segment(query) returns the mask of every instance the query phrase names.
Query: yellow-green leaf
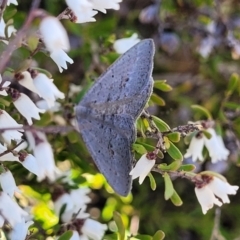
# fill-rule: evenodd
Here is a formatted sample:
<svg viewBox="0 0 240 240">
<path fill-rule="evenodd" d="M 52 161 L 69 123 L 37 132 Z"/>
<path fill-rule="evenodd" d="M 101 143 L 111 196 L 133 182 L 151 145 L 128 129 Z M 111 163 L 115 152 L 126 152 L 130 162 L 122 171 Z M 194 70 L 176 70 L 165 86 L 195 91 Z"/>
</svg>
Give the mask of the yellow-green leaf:
<svg viewBox="0 0 240 240">
<path fill-rule="evenodd" d="M 146 153 L 147 153 L 147 151 L 145 147 L 143 145 L 135 143 L 134 145 L 133 143 L 133 150 L 142 155 Z"/>
<path fill-rule="evenodd" d="M 210 120 L 212 119 L 211 113 L 207 110 L 207 109 L 202 106 L 198 105 L 192 105 L 191 108 L 196 111 L 203 115 L 204 116 L 208 117 L 206 118 Z"/>
<path fill-rule="evenodd" d="M 163 240 L 165 237 L 165 233 L 163 231 L 159 230 L 154 234 L 154 235 L 152 239 L 153 240 Z"/>
<path fill-rule="evenodd" d="M 121 216 L 118 212 L 114 211 L 113 216 L 113 217 L 118 229 L 119 239 L 120 240 L 125 240 L 125 229 Z"/>
<path fill-rule="evenodd" d="M 39 41 L 39 37 L 32 35 L 31 36 L 27 38 L 27 42 L 28 48 L 31 50 L 29 51 L 33 51 L 37 48 Z"/>
<path fill-rule="evenodd" d="M 227 90 L 227 94 L 229 95 L 233 93 L 232 92 L 236 89 L 238 84 L 239 84 L 239 75 L 237 73 L 233 73 L 230 78 Z"/>
<path fill-rule="evenodd" d="M 186 165 L 181 165 L 179 169 L 177 170 L 181 171 L 185 171 L 190 172 L 194 170 L 195 170 L 196 166 L 192 164 L 184 164 Z"/>
<path fill-rule="evenodd" d="M 166 201 L 167 200 L 170 199 L 172 195 L 173 195 L 175 190 L 174 189 L 171 178 L 170 177 L 168 173 L 166 171 L 163 176 L 164 177 L 165 187 L 164 197 Z"/>
<path fill-rule="evenodd" d="M 167 136 L 170 141 L 175 142 L 179 142 L 181 137 L 181 134 L 178 132 L 172 132 L 174 133 L 169 133 Z"/>
<path fill-rule="evenodd" d="M 150 180 L 150 185 L 152 190 L 155 191 L 156 189 L 156 183 L 154 178 L 152 174 L 150 173 L 149 172 L 148 176 Z"/>
<path fill-rule="evenodd" d="M 170 141 L 169 142 L 170 145 L 169 148 L 166 149 L 167 153 L 175 160 L 179 160 L 181 161 L 183 160 L 183 156 L 179 149 Z"/>
<path fill-rule="evenodd" d="M 168 92 L 172 90 L 172 87 L 166 83 L 166 79 L 165 81 L 155 81 L 154 84 L 154 88 L 158 89 L 165 92 Z"/>
<path fill-rule="evenodd" d="M 171 199 L 172 203 L 176 206 L 181 206 L 183 203 L 180 197 L 174 189 L 174 192 L 170 199 Z"/>
<path fill-rule="evenodd" d="M 156 94 L 154 93 L 153 92 L 150 98 L 151 101 L 160 106 L 165 106 L 165 101 L 160 97 Z"/>
<path fill-rule="evenodd" d="M 160 131 L 163 132 L 169 131 L 170 129 L 169 125 L 161 119 L 155 116 L 152 116 L 152 118 L 154 122 Z"/>
</svg>

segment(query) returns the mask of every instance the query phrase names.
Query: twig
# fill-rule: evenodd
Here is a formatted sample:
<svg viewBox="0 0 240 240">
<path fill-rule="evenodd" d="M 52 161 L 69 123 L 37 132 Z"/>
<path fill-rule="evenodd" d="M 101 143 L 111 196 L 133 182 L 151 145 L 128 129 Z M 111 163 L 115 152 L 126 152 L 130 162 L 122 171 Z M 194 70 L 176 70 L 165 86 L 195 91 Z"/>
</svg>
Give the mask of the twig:
<svg viewBox="0 0 240 240">
<path fill-rule="evenodd" d="M 20 141 L 17 145 L 16 144 L 13 148 L 5 150 L 4 152 L 0 153 L 0 157 L 5 156 L 3 155 L 7 154 L 11 152 L 19 146 L 25 141 L 24 140 Z"/>
<path fill-rule="evenodd" d="M 39 0 L 34 0 L 32 4 L 30 12 L 27 19 L 22 27 L 18 32 L 16 36 L 8 45 L 5 50 L 1 55 L 0 60 L 0 73 L 2 73 L 6 66 L 12 54 L 19 46 L 19 44 L 27 31 L 29 28 L 34 18 L 39 17 L 46 15 L 46 14 L 43 10 L 37 9 L 39 2 Z"/>
</svg>

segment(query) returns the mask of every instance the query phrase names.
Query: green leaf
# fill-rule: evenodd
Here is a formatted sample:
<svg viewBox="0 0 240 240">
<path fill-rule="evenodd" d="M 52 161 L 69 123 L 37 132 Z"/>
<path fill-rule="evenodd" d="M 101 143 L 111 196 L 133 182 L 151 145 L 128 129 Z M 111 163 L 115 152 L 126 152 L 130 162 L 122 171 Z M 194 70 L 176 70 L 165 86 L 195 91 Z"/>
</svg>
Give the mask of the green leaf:
<svg viewBox="0 0 240 240">
<path fill-rule="evenodd" d="M 153 92 L 150 98 L 151 101 L 160 106 L 165 106 L 165 101 L 160 97 L 156 94 L 154 93 Z"/>
<path fill-rule="evenodd" d="M 179 149 L 170 141 L 169 140 L 170 146 L 167 150 L 166 148 L 166 150 L 169 155 L 175 160 L 179 160 L 181 161 L 183 160 L 183 156 Z"/>
<path fill-rule="evenodd" d="M 165 187 L 164 197 L 166 201 L 167 200 L 170 199 L 172 195 L 173 195 L 175 190 L 174 189 L 171 178 L 170 177 L 168 173 L 166 171 L 163 176 L 164 177 Z"/>
<path fill-rule="evenodd" d="M 174 192 L 170 199 L 171 199 L 172 203 L 176 206 L 181 206 L 183 203 L 180 197 L 174 189 Z"/>
<path fill-rule="evenodd" d="M 133 150 L 142 155 L 146 153 L 147 153 L 147 151 L 145 147 L 143 145 L 135 143 L 135 144 L 132 145 L 133 149 Z"/>
<path fill-rule="evenodd" d="M 174 132 L 167 135 L 167 137 L 168 137 L 170 141 L 175 142 L 179 142 L 181 137 L 181 134 L 178 132 Z"/>
<path fill-rule="evenodd" d="M 104 236 L 104 240 L 118 240 L 118 235 L 115 233 L 107 235 Z"/>
<path fill-rule="evenodd" d="M 194 110 L 207 117 L 207 119 L 211 120 L 212 118 L 211 114 L 207 109 L 202 106 L 198 105 L 193 105 L 190 107 Z"/>
<path fill-rule="evenodd" d="M 159 230 L 154 234 L 154 235 L 152 239 L 153 240 L 161 240 L 165 238 L 165 233 L 163 231 Z"/>
<path fill-rule="evenodd" d="M 34 51 L 37 47 L 39 42 L 39 37 L 33 35 L 27 38 L 27 44 L 30 51 Z"/>
<path fill-rule="evenodd" d="M 233 73 L 230 78 L 229 83 L 227 89 L 227 95 L 231 95 L 235 89 L 236 89 L 238 84 L 239 84 L 239 75 L 237 73 Z"/>
<path fill-rule="evenodd" d="M 158 89 L 165 92 L 168 92 L 172 90 L 172 87 L 170 85 L 166 84 L 166 80 L 156 80 L 158 81 L 154 81 L 154 88 Z"/>
<path fill-rule="evenodd" d="M 154 122 L 160 131 L 163 132 L 169 131 L 170 129 L 169 125 L 161 119 L 155 116 L 152 116 L 152 118 Z"/>
<path fill-rule="evenodd" d="M 204 135 L 207 139 L 211 139 L 212 136 L 211 133 L 207 132 L 209 131 L 203 130 L 202 131 Z"/>
<path fill-rule="evenodd" d="M 190 172 L 194 170 L 195 170 L 196 166 L 191 164 L 187 164 L 180 166 L 181 167 L 177 170 L 181 171 L 185 171 Z"/>
<path fill-rule="evenodd" d="M 57 239 L 59 240 L 70 240 L 73 234 L 73 231 L 70 230 L 66 232 Z"/>
<path fill-rule="evenodd" d="M 173 162 L 169 165 L 165 164 L 167 163 L 160 164 L 158 168 L 164 171 L 175 171 L 179 169 L 181 165 L 182 161 L 181 161 L 178 160 Z"/>
<path fill-rule="evenodd" d="M 152 236 L 146 235 L 138 235 L 134 237 L 135 239 L 144 240 L 152 240 Z"/>
<path fill-rule="evenodd" d="M 150 185 L 152 190 L 155 191 L 156 189 L 156 183 L 154 178 L 152 174 L 151 175 L 151 171 L 148 175 L 148 176 L 150 180 Z"/>
<path fill-rule="evenodd" d="M 120 240 L 125 240 L 125 229 L 121 216 L 118 212 L 114 211 L 113 213 L 113 217 L 118 229 L 119 239 Z"/>
</svg>

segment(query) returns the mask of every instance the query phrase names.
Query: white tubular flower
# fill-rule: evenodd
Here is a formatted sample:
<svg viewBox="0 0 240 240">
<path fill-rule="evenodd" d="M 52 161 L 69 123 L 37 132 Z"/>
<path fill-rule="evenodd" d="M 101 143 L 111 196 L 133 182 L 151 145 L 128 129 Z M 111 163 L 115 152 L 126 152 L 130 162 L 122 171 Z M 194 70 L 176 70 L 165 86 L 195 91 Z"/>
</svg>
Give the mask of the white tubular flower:
<svg viewBox="0 0 240 240">
<path fill-rule="evenodd" d="M 70 46 L 68 37 L 67 33 L 65 29 L 57 18 L 51 16 L 47 16 L 41 21 L 39 29 L 46 47 L 48 51 L 53 52 L 56 50 L 61 49 L 66 51 L 70 51 Z M 54 35 L 53 33 L 52 35 L 53 31 L 54 29 Z"/>
<path fill-rule="evenodd" d="M 59 216 L 62 208 L 65 204 L 66 205 L 65 209 L 63 213 L 64 215 L 64 213 L 69 211 L 73 209 L 74 205 L 74 204 L 71 197 L 68 193 L 65 193 L 63 194 L 59 197 L 57 199 L 54 203 L 54 209 L 57 216 Z"/>
<path fill-rule="evenodd" d="M 24 167 L 25 168 L 29 171 L 38 176 L 41 176 L 42 173 L 40 167 L 39 169 L 39 165 L 35 157 L 31 154 L 21 153 L 20 151 L 19 156 L 19 161 Z"/>
<path fill-rule="evenodd" d="M 218 206 L 222 206 L 222 203 L 216 198 L 211 190 L 211 189 L 208 188 L 207 185 L 205 187 L 199 188 L 195 187 L 195 192 L 198 200 L 202 208 L 203 214 L 206 214 L 208 210 L 212 208 L 215 203 Z"/>
<path fill-rule="evenodd" d="M 142 183 L 146 177 L 153 167 L 155 163 L 155 159 L 152 160 L 147 158 L 147 154 L 144 154 L 138 161 L 135 166 L 131 171 L 129 174 L 130 175 L 132 175 L 132 179 L 135 179 L 139 177 L 139 184 L 143 184 Z"/>
<path fill-rule="evenodd" d="M 62 68 L 67 68 L 66 62 L 73 63 L 73 60 L 63 51 L 68 51 L 70 50 L 70 46 L 68 37 L 67 33 L 65 29 L 57 18 L 49 16 L 44 18 L 41 22 L 40 27 L 40 32 L 42 35 L 43 40 L 46 46 L 46 47 L 50 53 L 50 56 L 55 62 L 58 66 L 61 73 L 62 72 Z M 54 34 L 52 34 L 53 29 L 54 30 Z"/>
<path fill-rule="evenodd" d="M 15 100 L 13 102 L 14 105 L 17 109 L 26 119 L 29 125 L 33 125 L 32 118 L 39 120 L 40 120 L 39 112 L 40 113 L 44 113 L 45 111 L 45 110 L 37 108 L 36 106 L 28 96 L 23 93 L 19 93 L 19 97 Z"/>
<path fill-rule="evenodd" d="M 137 34 L 135 32 L 131 37 L 127 38 L 123 38 L 115 41 L 113 45 L 113 47 L 117 53 L 122 54 L 124 53 L 132 47 L 139 42 L 140 42 L 140 39 L 139 39 Z"/>
<path fill-rule="evenodd" d="M 67 65 L 66 62 L 70 63 L 71 65 L 73 62 L 73 60 L 61 49 L 57 49 L 59 50 L 56 50 L 52 52 L 51 52 L 50 56 L 57 65 L 59 69 L 60 72 L 64 71 L 63 70 L 63 69 L 67 69 Z"/>
<path fill-rule="evenodd" d="M 19 205 L 10 198 L 9 195 L 3 192 L 0 192 L 0 215 L 9 222 L 9 223 L 13 228 L 17 223 L 21 223 L 22 222 L 24 218 L 28 216 L 28 213 L 22 209 Z"/>
<path fill-rule="evenodd" d="M 0 124 L 1 128 L 22 128 L 23 125 L 22 124 L 18 124 L 6 111 L 0 109 Z M 11 142 L 11 140 L 21 140 L 22 134 L 17 130 L 7 130 L 2 133 L 1 134 L 4 140 L 7 144 L 10 144 Z"/>
<path fill-rule="evenodd" d="M 7 193 L 10 197 L 13 197 L 15 191 L 20 192 L 20 191 L 16 185 L 15 181 L 12 174 L 9 170 L 6 171 L 0 174 L 0 181 L 3 192 Z"/>
<path fill-rule="evenodd" d="M 221 136 L 217 135 L 214 129 L 212 128 L 208 128 L 207 131 L 212 135 L 210 139 L 208 139 L 205 137 L 204 136 L 204 141 L 207 148 L 209 152 L 209 154 L 211 158 L 212 163 L 215 163 L 222 160 L 227 160 L 227 158 L 229 154 L 229 150 L 225 147 L 222 139 Z"/>
<path fill-rule="evenodd" d="M 53 107 L 56 100 L 58 98 L 62 99 L 65 98 L 65 94 L 58 90 L 58 88 L 54 85 L 53 80 L 54 79 L 49 79 L 46 75 L 42 73 L 38 73 L 36 77 L 33 80 L 34 85 L 36 88 L 40 96 L 41 97 L 47 101 L 49 107 Z"/>
<path fill-rule="evenodd" d="M 119 3 L 123 1 L 121 0 L 110 0 L 112 1 L 106 0 L 90 0 L 91 4 L 92 2 L 93 8 L 94 9 L 95 9 L 104 13 L 106 13 L 106 9 L 110 9 L 119 10 L 120 8 L 120 7 Z"/>
<path fill-rule="evenodd" d="M 233 186 L 228 183 L 229 182 L 224 181 L 221 179 L 217 177 L 213 177 L 213 179 L 207 186 L 217 197 L 221 199 L 223 203 L 230 203 L 230 201 L 228 197 L 228 195 L 234 195 L 236 194 L 238 189 L 239 189 L 239 186 Z"/>
<path fill-rule="evenodd" d="M 88 219 L 90 218 L 86 219 L 82 227 L 81 232 L 85 235 L 91 239 L 97 240 L 101 240 L 102 239 L 104 235 L 106 230 L 107 230 L 107 226 L 106 224 L 102 224 L 92 219 Z"/>
<path fill-rule="evenodd" d="M 28 230 L 29 226 L 33 224 L 35 222 L 31 221 L 27 221 L 29 222 L 22 221 L 22 222 L 15 224 L 15 225 L 9 235 L 9 238 L 12 240 L 25 240 L 28 234 Z"/>
<path fill-rule="evenodd" d="M 20 84 L 31 91 L 39 95 L 39 93 L 34 84 L 33 81 L 32 77 L 29 71 L 25 71 L 21 73 L 20 78 L 18 81 L 19 85 Z"/>
<path fill-rule="evenodd" d="M 86 195 L 91 192 L 89 188 L 78 188 L 80 189 L 75 189 L 70 191 L 70 195 L 75 206 L 75 208 L 79 210 L 80 209 L 85 205 L 90 202 L 91 202 L 91 200 L 89 196 Z"/>
<path fill-rule="evenodd" d="M 195 162 L 198 160 L 203 161 L 204 159 L 202 153 L 204 145 L 204 136 L 200 135 L 198 136 L 193 136 L 190 143 L 189 148 L 188 147 L 187 151 L 184 156 L 186 158 L 192 157 L 192 161 Z"/>
<path fill-rule="evenodd" d="M 10 81 L 5 81 L 2 86 L 2 88 L 4 88 L 8 87 L 11 83 Z M 7 90 L 1 90 L 0 93 L 0 95 L 5 96 L 7 96 L 8 95 L 6 91 Z M 2 78 L 0 74 L 0 85 L 2 82 Z"/>
<path fill-rule="evenodd" d="M 49 106 L 46 100 L 43 99 L 38 101 L 37 100 L 36 105 L 41 109 L 43 109 L 49 112 L 53 112 L 52 113 L 60 111 L 61 107 L 61 104 L 58 102 L 54 102 L 54 106 L 50 107 Z"/>
<path fill-rule="evenodd" d="M 8 0 L 7 3 L 8 7 L 10 4 L 18 5 L 18 2 L 15 0 Z"/>
<path fill-rule="evenodd" d="M 82 23 L 91 22 L 95 22 L 96 20 L 96 19 L 92 17 L 95 16 L 97 13 L 97 11 L 94 11 L 93 8 L 93 4 L 87 0 L 66 0 L 66 2 L 69 7 L 73 12 L 76 18 L 77 18 L 76 23 Z"/>
<path fill-rule="evenodd" d="M 224 203 L 229 203 L 230 201 L 228 197 L 228 195 L 235 195 L 239 187 L 237 186 L 231 186 L 230 184 L 223 180 L 217 177 L 213 176 L 205 176 L 205 182 L 204 182 L 198 186 L 196 184 L 195 191 L 196 195 L 199 202 L 202 208 L 203 214 L 206 214 L 208 210 L 212 208 L 215 203 L 217 206 L 221 206 L 223 202 Z M 218 198 L 214 197 L 217 196 Z"/>
<path fill-rule="evenodd" d="M 54 181 L 55 177 L 55 170 L 56 166 L 55 165 L 53 152 L 50 144 L 46 141 L 41 141 L 43 142 L 38 143 L 34 149 L 33 150 L 34 155 L 37 160 L 39 167 L 40 168 L 38 176 L 38 180 L 41 181 L 46 177 L 47 177 L 52 181 Z"/>
</svg>

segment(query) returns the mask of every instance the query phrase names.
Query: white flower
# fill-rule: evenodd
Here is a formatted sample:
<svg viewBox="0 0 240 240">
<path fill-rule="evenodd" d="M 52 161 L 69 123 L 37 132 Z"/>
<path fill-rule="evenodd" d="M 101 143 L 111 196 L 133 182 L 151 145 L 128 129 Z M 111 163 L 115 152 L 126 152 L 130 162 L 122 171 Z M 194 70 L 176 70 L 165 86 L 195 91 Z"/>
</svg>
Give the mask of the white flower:
<svg viewBox="0 0 240 240">
<path fill-rule="evenodd" d="M 10 81 L 5 81 L 2 86 L 2 88 L 4 88 L 8 87 L 11 83 Z M 6 91 L 7 90 L 1 90 L 0 93 L 0 95 L 5 96 L 7 96 L 8 95 Z M 0 85 L 2 82 L 2 78 L 0 74 Z"/>
<path fill-rule="evenodd" d="M 143 184 L 142 183 L 146 177 L 153 167 L 155 163 L 155 160 L 150 160 L 147 158 L 147 154 L 144 154 L 139 160 L 129 174 L 132 175 L 132 179 L 135 179 L 139 177 L 139 184 Z"/>
<path fill-rule="evenodd" d="M 7 3 L 8 7 L 10 4 L 18 5 L 18 2 L 15 0 L 8 0 Z"/>
<path fill-rule="evenodd" d="M 119 10 L 120 8 L 120 7 L 119 3 L 123 1 L 121 0 L 110 0 L 112 1 L 106 0 L 90 0 L 91 4 L 92 2 L 93 8 L 94 9 L 95 9 L 104 13 L 106 13 L 106 9 L 110 9 Z"/>
<path fill-rule="evenodd" d="M 6 171 L 0 174 L 0 181 L 3 192 L 7 193 L 10 197 L 13 197 L 15 191 L 19 192 L 20 191 L 16 185 L 15 181 L 12 174 L 9 170 Z"/>
<path fill-rule="evenodd" d="M 25 168 L 29 171 L 33 173 L 38 176 L 41 176 L 42 173 L 40 167 L 39 169 L 39 165 L 35 157 L 31 154 L 28 154 L 22 158 L 21 157 L 19 162 L 25 167 L 23 168 Z"/>
<path fill-rule="evenodd" d="M 12 227 L 14 227 L 17 223 L 21 223 L 22 222 L 24 218 L 28 216 L 28 213 L 21 208 L 20 208 L 18 204 L 11 199 L 6 193 L 2 192 L 0 192 L 0 215 L 9 222 Z"/>
<path fill-rule="evenodd" d="M 56 112 L 60 111 L 61 107 L 61 104 L 58 102 L 54 102 L 54 105 L 51 107 L 49 107 L 47 101 L 45 100 L 40 100 L 36 102 L 36 105 L 41 109 L 43 109 L 49 112 Z"/>
<path fill-rule="evenodd" d="M 63 222 L 68 222 L 72 220 L 73 216 L 77 214 L 77 218 L 84 218 L 89 217 L 89 214 L 85 213 L 86 208 L 86 204 L 90 202 L 91 199 L 86 195 L 90 192 L 90 189 L 86 188 L 78 188 L 80 189 L 71 190 L 70 195 L 69 193 L 65 193 L 62 195 L 55 201 L 54 206 L 55 211 L 58 216 L 60 213 L 61 208 L 66 204 L 66 207 L 64 211 L 61 216 L 62 223 Z"/>
<path fill-rule="evenodd" d="M 212 163 L 216 163 L 217 161 L 226 160 L 229 154 L 229 150 L 225 148 L 223 141 L 221 136 L 217 135 L 214 129 L 210 128 L 206 130 L 211 134 L 211 138 L 209 139 L 208 140 L 205 136 L 204 139 L 205 145 L 207 148 L 209 152 L 209 154 L 211 158 Z"/>
<path fill-rule="evenodd" d="M 204 145 L 204 136 L 197 136 L 197 138 L 196 135 L 192 137 L 189 147 L 187 150 L 186 154 L 183 156 L 186 158 L 192 157 L 192 161 L 195 162 L 198 160 L 203 161 L 204 159 L 202 153 Z"/>
<path fill-rule="evenodd" d="M 54 105 L 54 104 L 57 98 L 63 99 L 65 96 L 63 95 L 65 94 L 58 90 L 58 88 L 54 85 L 53 80 L 54 79 L 49 79 L 46 75 L 42 73 L 38 73 L 36 77 L 33 80 L 34 85 L 36 88 L 40 96 L 41 97 L 47 101 L 49 107 L 55 106 Z"/>
<path fill-rule="evenodd" d="M 31 75 L 29 71 L 25 71 L 21 73 L 20 78 L 18 81 L 19 85 L 20 84 L 31 91 L 39 95 L 38 91 L 35 86 L 33 82 L 32 76 Z"/>
<path fill-rule="evenodd" d="M 62 73 L 63 69 L 67 69 L 67 65 L 66 62 L 69 62 L 71 65 L 73 62 L 73 61 L 62 49 L 58 49 L 51 52 L 50 56 L 57 65 L 59 69 L 60 73 L 61 71 Z"/>
<path fill-rule="evenodd" d="M 213 177 L 209 183 L 202 187 L 195 187 L 195 192 L 198 200 L 202 208 L 203 214 L 206 214 L 208 210 L 212 208 L 215 203 L 218 206 L 222 206 L 222 202 L 225 203 L 229 203 L 230 202 L 228 196 L 228 194 L 235 194 L 239 187 L 237 186 L 232 186 L 226 182 L 217 177 Z M 215 195 L 220 199 L 223 201 L 219 201 L 215 196 Z"/>
<path fill-rule="evenodd" d="M 44 113 L 45 111 L 45 110 L 37 108 L 36 106 L 28 96 L 23 93 L 20 93 L 19 97 L 13 102 L 14 105 L 21 114 L 26 118 L 29 125 L 33 125 L 32 118 L 39 120 L 40 120 L 39 112 L 40 113 Z"/>
<path fill-rule="evenodd" d="M 65 209 L 63 213 L 72 210 L 74 206 L 74 204 L 71 197 L 68 193 L 65 193 L 63 194 L 59 197 L 57 199 L 54 203 L 54 209 L 57 216 L 59 216 L 62 208 L 63 208 L 64 204 L 65 206 L 66 204 Z"/>
<path fill-rule="evenodd" d="M 86 195 L 91 192 L 89 188 L 80 188 L 78 189 L 74 189 L 70 191 L 70 195 L 74 204 L 76 209 L 78 209 L 78 210 L 82 208 L 82 206 L 83 206 L 91 201 L 90 197 Z"/>
<path fill-rule="evenodd" d="M 2 228 L 4 224 L 5 221 L 3 217 L 0 215 L 0 228 Z"/>
<path fill-rule="evenodd" d="M 5 110 L 1 110 L 0 108 L 0 125 L 2 129 L 5 128 L 16 128 L 14 127 L 21 129 L 23 125 L 22 124 L 18 124 Z M 21 134 L 18 130 L 7 130 L 2 133 L 1 134 L 4 140 L 7 144 L 10 144 L 11 142 L 11 140 L 21 140 L 22 136 L 22 132 Z"/>
<path fill-rule="evenodd" d="M 55 179 L 55 170 L 56 166 L 55 165 L 53 152 L 50 144 L 46 141 L 41 141 L 43 142 L 38 143 L 34 149 L 33 150 L 34 155 L 37 160 L 39 168 L 38 179 L 40 181 L 41 181 L 46 177 L 47 177 L 52 181 L 56 180 Z"/>
<path fill-rule="evenodd" d="M 55 61 L 59 68 L 60 72 L 62 72 L 62 68 L 66 69 L 67 67 L 66 62 L 73 63 L 73 60 L 63 51 L 68 51 L 70 50 L 70 46 L 68 37 L 67 33 L 65 29 L 57 18 L 49 16 L 43 19 L 40 24 L 40 32 L 42 35 L 43 40 L 46 46 L 46 47 L 50 53 L 50 57 Z M 54 34 L 52 34 L 53 32 L 54 30 Z"/>
<path fill-rule="evenodd" d="M 204 159 L 202 153 L 202 152 L 204 145 L 205 145 L 209 152 L 209 155 L 211 158 L 212 163 L 216 163 L 217 161 L 226 160 L 229 154 L 229 150 L 225 148 L 223 141 L 221 136 L 217 135 L 214 129 L 213 128 L 209 128 L 205 130 L 211 134 L 211 138 L 209 140 L 204 134 L 197 136 L 193 136 L 190 143 L 189 148 L 188 148 L 186 153 L 184 156 L 185 158 L 192 157 L 192 161 L 194 162 L 198 160 L 203 161 Z"/>
<path fill-rule="evenodd" d="M 67 33 L 65 29 L 57 18 L 51 16 L 47 16 L 41 21 L 39 29 L 46 47 L 50 53 L 51 52 L 60 49 L 67 51 L 71 50 L 70 49 L 70 46 L 68 37 Z"/>
<path fill-rule="evenodd" d="M 87 0 L 66 0 L 66 2 L 69 7 L 73 12 L 77 19 L 76 22 L 77 23 L 93 22 L 96 21 L 95 18 L 93 18 L 97 13 L 97 11 L 94 11 L 93 8 L 93 4 Z"/>
<path fill-rule="evenodd" d="M 113 47 L 117 53 L 122 54 L 124 53 L 132 47 L 139 42 L 140 42 L 140 39 L 139 39 L 137 34 L 135 32 L 131 37 L 127 38 L 123 38 L 115 41 L 113 45 Z"/>
<path fill-rule="evenodd" d="M 213 192 L 217 197 L 221 199 L 223 203 L 230 203 L 230 201 L 228 197 L 228 195 L 235 195 L 237 191 L 239 188 L 239 186 L 233 186 L 228 183 L 229 182 L 224 181 L 221 179 L 217 177 L 213 177 L 213 180 L 207 185 Z"/>
<path fill-rule="evenodd" d="M 106 230 L 107 230 L 107 226 L 106 224 L 102 224 L 92 219 L 88 219 L 90 218 L 86 219 L 82 227 L 81 232 L 85 235 L 91 239 L 97 240 L 101 240 L 102 239 L 104 235 Z"/>
<path fill-rule="evenodd" d="M 15 224 L 15 225 L 9 235 L 10 239 L 13 240 L 25 240 L 27 236 L 28 232 L 28 230 L 29 226 L 33 224 L 35 222 L 31 221 L 27 221 L 29 222 L 22 221 L 22 222 Z"/>
</svg>

